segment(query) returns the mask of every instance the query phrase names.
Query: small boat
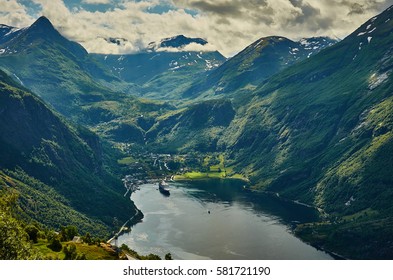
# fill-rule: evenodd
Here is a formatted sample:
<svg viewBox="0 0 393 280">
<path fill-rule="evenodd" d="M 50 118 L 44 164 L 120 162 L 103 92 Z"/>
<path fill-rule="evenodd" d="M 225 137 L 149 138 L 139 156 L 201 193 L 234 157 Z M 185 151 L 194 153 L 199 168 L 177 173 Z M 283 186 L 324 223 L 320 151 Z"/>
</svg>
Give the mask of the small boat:
<svg viewBox="0 0 393 280">
<path fill-rule="evenodd" d="M 163 180 L 159 182 L 159 191 L 165 195 L 170 195 L 169 186 L 169 185 Z"/>
</svg>

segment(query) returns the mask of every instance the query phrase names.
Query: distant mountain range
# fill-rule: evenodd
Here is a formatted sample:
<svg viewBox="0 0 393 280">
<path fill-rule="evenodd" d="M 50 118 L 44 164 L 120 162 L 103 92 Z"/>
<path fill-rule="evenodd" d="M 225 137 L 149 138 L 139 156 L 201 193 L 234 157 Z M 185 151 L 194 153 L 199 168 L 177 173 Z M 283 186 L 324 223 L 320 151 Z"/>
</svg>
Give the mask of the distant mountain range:
<svg viewBox="0 0 393 280">
<path fill-rule="evenodd" d="M 315 206 L 320 212 L 324 222 L 297 226 L 296 234 L 313 245 L 352 258 L 393 258 L 393 208 L 390 202 L 393 198 L 393 85 L 391 75 L 393 67 L 393 9 L 389 9 L 369 20 L 342 41 L 324 37 L 306 38 L 296 42 L 283 37 L 273 36 L 259 39 L 233 57 L 226 58 L 216 51 L 192 51 L 187 48 L 209 46 L 205 40 L 181 35 L 151 43 L 140 53 L 123 55 L 89 54 L 82 46 L 63 37 L 45 17 L 40 18 L 30 27 L 19 29 L 0 25 L 0 82 L 0 152 L 0 183 L 10 185 L 4 178 L 10 177 L 25 197 L 33 197 L 31 188 L 23 188 L 24 184 L 31 186 L 35 176 L 43 190 L 52 189 L 64 204 L 59 209 L 70 209 L 91 220 L 83 226 L 88 229 L 92 219 L 98 219 L 103 231 L 115 214 L 125 219 L 124 207 L 133 212 L 131 205 L 125 206 L 109 171 L 116 168 L 116 161 L 103 143 L 160 153 L 221 153 L 232 169 L 248 178 L 254 188 L 278 194 L 282 197 Z M 47 103 L 78 125 L 71 125 L 43 103 Z M 107 38 L 114 44 L 125 43 L 122 38 Z M 98 136 L 79 125 L 86 125 L 104 139 L 101 143 Z M 42 213 L 33 219 L 45 221 Z M 108 205 L 117 205 L 116 209 L 108 209 Z"/>
<path fill-rule="evenodd" d="M 200 38 L 189 38 L 181 35 L 150 43 L 142 53 L 123 55 L 106 55 L 96 54 L 92 55 L 104 66 L 109 67 L 111 72 L 122 80 L 142 86 L 140 94 L 145 97 L 164 100 L 194 98 L 198 95 L 213 92 L 212 95 L 233 91 L 249 84 L 256 84 L 285 68 L 317 53 L 323 49 L 336 43 L 336 40 L 325 37 L 305 38 L 297 42 L 281 37 L 274 37 L 262 38 L 251 45 L 228 61 L 218 51 L 187 51 L 187 46 L 194 45 L 204 46 L 209 43 L 205 40 Z M 234 77 L 240 73 L 243 75 Z"/>
<path fill-rule="evenodd" d="M 183 97 L 192 97 L 194 98 L 202 93 L 208 92 L 212 95 L 216 95 L 225 93 L 228 94 L 246 86 L 255 86 L 271 76 L 292 65 L 316 54 L 325 48 L 334 45 L 338 41 L 327 37 L 305 38 L 297 42 L 282 37 L 270 36 L 272 37 L 261 38 L 227 61 L 224 64 L 213 71 L 204 79 L 197 81 L 184 93 Z"/>
<path fill-rule="evenodd" d="M 253 83 L 257 83 L 300 60 L 304 59 L 337 42 L 328 38 L 312 38 L 294 42 L 282 37 L 262 38 L 228 61 L 217 51 L 187 51 L 188 46 L 205 46 L 209 42 L 200 38 L 190 38 L 180 35 L 150 43 L 144 51 L 135 54 L 119 55 L 90 54 L 80 45 L 64 38 L 53 26 L 47 18 L 41 17 L 31 27 L 20 29 L 3 25 L 0 30 L 0 62 L 6 71 L 28 87 L 32 89 L 63 114 L 69 116 L 78 114 L 76 106 L 81 106 L 101 100 L 111 99 L 110 94 L 116 91 L 129 92 L 136 95 L 163 100 L 193 98 L 196 92 L 213 91 L 214 95 Z M 109 38 L 106 40 L 116 44 L 121 44 L 127 40 L 122 38 Z M 232 74 L 241 71 L 242 76 L 235 79 Z M 62 94 L 53 94 L 60 90 Z M 62 69 L 61 73 L 56 69 Z"/>
<path fill-rule="evenodd" d="M 183 35 L 179 35 L 170 38 L 166 38 L 159 41 L 149 43 L 145 50 L 135 54 L 119 55 L 93 54 L 91 56 L 98 61 L 113 74 L 124 81 L 130 83 L 134 83 L 140 86 L 140 95 L 151 98 L 163 100 L 174 99 L 178 99 L 183 90 L 189 87 L 193 81 L 202 77 L 206 76 L 208 72 L 218 67 L 227 59 L 217 51 L 203 51 L 203 46 L 209 43 L 201 38 L 188 38 Z M 202 51 L 195 51 L 195 46 L 200 46 Z M 190 50 L 186 50 L 189 46 L 193 46 Z"/>
</svg>

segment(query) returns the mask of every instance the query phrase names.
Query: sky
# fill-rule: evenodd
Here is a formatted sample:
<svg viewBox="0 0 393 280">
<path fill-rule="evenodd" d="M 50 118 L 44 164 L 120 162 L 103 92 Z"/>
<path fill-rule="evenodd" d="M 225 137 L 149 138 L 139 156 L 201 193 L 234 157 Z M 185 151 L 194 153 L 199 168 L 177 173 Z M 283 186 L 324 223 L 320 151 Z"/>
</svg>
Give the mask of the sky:
<svg viewBox="0 0 393 280">
<path fill-rule="evenodd" d="M 151 42 L 181 34 L 190 37 L 198 37 L 207 40 L 209 44 L 198 47 L 200 51 L 217 50 L 227 57 L 232 56 L 262 37 L 276 35 L 298 40 L 304 37 L 325 36 L 342 39 L 358 28 L 363 23 L 392 5 L 393 0 L 234 0 L 136 0 L 132 1 L 116 0 L 0 0 L 0 23 L 22 28 L 30 25 L 40 16 L 45 15 L 64 36 L 83 45 L 89 52 L 121 54 L 141 51 Z M 124 38 L 123 43 L 119 45 L 108 42 L 105 38 Z"/>
</svg>

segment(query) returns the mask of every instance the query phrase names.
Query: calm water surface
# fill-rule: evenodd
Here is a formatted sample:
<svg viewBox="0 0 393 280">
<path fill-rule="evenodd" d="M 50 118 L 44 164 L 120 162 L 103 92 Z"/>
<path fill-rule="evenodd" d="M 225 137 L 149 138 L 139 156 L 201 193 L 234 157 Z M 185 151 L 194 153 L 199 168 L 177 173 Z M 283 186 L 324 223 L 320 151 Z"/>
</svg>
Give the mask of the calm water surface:
<svg viewBox="0 0 393 280">
<path fill-rule="evenodd" d="M 182 183 L 170 183 L 171 191 L 170 196 L 164 196 L 158 190 L 158 186 L 150 184 L 142 185 L 140 190 L 132 194 L 132 199 L 137 207 L 144 213 L 143 221 L 135 225 L 130 232 L 119 237 L 118 244 L 126 244 L 141 254 L 155 253 L 163 257 L 169 251 L 175 259 L 332 259 L 331 256 L 304 243 L 290 233 L 290 226 L 295 223 L 316 221 L 318 217 L 315 210 L 290 202 L 286 202 L 269 195 L 246 191 L 243 187 L 243 183 L 239 181 L 206 180 L 202 181 Z"/>
</svg>

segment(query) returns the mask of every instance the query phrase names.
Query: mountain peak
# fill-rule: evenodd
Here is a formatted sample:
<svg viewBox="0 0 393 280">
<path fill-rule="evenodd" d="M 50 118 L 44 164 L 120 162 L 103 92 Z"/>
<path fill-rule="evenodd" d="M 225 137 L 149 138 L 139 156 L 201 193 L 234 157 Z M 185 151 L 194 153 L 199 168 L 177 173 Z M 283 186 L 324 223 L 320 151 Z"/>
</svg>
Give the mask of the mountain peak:
<svg viewBox="0 0 393 280">
<path fill-rule="evenodd" d="M 179 35 L 172 37 L 161 40 L 161 46 L 164 47 L 175 47 L 173 48 L 183 47 L 192 43 L 194 43 L 202 45 L 206 45 L 207 43 L 207 41 L 203 39 L 199 38 L 190 38 L 183 35 Z"/>
<path fill-rule="evenodd" d="M 107 37 L 109 38 L 104 38 L 104 39 L 106 42 L 120 46 L 124 46 L 128 41 L 127 39 L 123 38 Z"/>
<path fill-rule="evenodd" d="M 32 34 L 35 37 L 40 37 L 51 38 L 52 40 L 55 38 L 61 37 L 60 33 L 59 33 L 48 18 L 44 16 L 41 16 L 29 27 L 27 32 Z"/>
<path fill-rule="evenodd" d="M 247 47 L 244 51 L 248 52 L 256 49 L 260 51 L 261 51 L 267 47 L 269 46 L 282 45 L 287 45 L 294 42 L 287 38 L 280 36 L 270 36 L 266 37 L 263 37 L 259 39 Z"/>
<path fill-rule="evenodd" d="M 181 49 L 188 45 L 192 44 L 193 43 L 198 44 L 202 46 L 206 45 L 208 42 L 205 40 L 201 38 L 193 38 L 187 37 L 183 35 L 176 35 L 176 36 L 165 38 L 161 40 L 158 42 L 152 42 L 148 44 L 147 50 L 154 51 L 161 48 L 174 48 Z"/>
<path fill-rule="evenodd" d="M 24 49 L 30 44 L 37 41 L 50 43 L 55 42 L 62 42 L 65 40 L 62 36 L 55 28 L 49 20 L 49 19 L 44 16 L 40 16 L 30 27 L 24 29 L 21 33 L 18 40 L 14 42 L 8 42 L 13 44 L 13 48 L 15 48 L 18 52 Z"/>
<path fill-rule="evenodd" d="M 41 16 L 31 25 L 29 29 L 31 30 L 43 32 L 55 31 L 55 29 L 54 27 L 48 18 L 44 16 Z"/>
<path fill-rule="evenodd" d="M 13 54 L 24 52 L 29 49 L 43 46 L 45 48 L 62 46 L 62 50 L 66 49 L 75 56 L 84 57 L 88 53 L 82 46 L 77 43 L 70 41 L 59 33 L 47 17 L 41 16 L 30 26 L 22 29 L 2 26 L 0 29 L 0 44 L 2 44 L 2 49 L 6 49 L 8 54 L 12 53 Z"/>
</svg>

